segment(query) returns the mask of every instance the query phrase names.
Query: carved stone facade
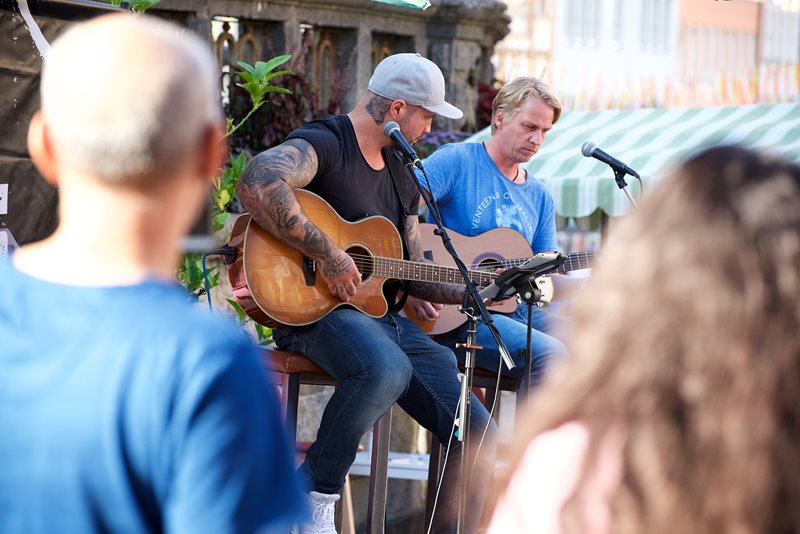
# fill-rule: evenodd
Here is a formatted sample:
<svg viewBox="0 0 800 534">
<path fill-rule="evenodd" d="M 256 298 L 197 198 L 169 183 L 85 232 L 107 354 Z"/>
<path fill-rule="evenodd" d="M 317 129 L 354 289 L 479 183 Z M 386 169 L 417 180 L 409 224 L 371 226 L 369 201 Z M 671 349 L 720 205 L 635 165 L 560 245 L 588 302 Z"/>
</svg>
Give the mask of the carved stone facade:
<svg viewBox="0 0 800 534">
<path fill-rule="evenodd" d="M 373 68 L 384 56 L 400 52 L 419 52 L 438 64 L 445 75 L 448 99 L 464 111 L 465 117 L 458 121 L 439 120 L 435 128 L 472 130 L 476 127 L 477 83 L 491 83 L 493 71 L 490 60 L 495 44 L 508 33 L 509 18 L 505 13 L 505 3 L 495 0 L 434 0 L 427 11 L 405 9 L 367 0 L 340 0 L 336 1 L 296 0 L 213 0 L 202 2 L 195 0 L 164 0 L 155 10 L 160 15 L 171 18 L 212 39 L 211 20 L 235 21 L 238 36 L 228 32 L 221 43 L 217 36 L 218 56 L 222 63 L 233 64 L 238 60 L 252 61 L 305 48 L 308 59 L 305 74 L 312 82 L 321 102 L 325 102 L 336 83 L 342 85 L 344 110 L 349 110 L 366 87 Z M 224 46 L 227 56 L 221 53 Z"/>
</svg>

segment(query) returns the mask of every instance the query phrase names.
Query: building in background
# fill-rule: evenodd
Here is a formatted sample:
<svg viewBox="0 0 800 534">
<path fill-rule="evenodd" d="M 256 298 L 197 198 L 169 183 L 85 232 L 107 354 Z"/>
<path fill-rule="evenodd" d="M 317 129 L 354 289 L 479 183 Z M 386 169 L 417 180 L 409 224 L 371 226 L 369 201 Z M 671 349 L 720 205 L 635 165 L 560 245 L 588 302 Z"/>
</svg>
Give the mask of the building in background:
<svg viewBox="0 0 800 534">
<path fill-rule="evenodd" d="M 283 53 L 290 53 L 302 58 L 302 65 L 295 62 L 289 66 L 310 83 L 309 89 L 329 113 L 350 110 L 366 86 L 373 69 L 386 56 L 401 52 L 419 52 L 436 63 L 445 75 L 449 101 L 464 111 L 464 118 L 457 121 L 437 119 L 438 129 L 475 131 L 479 83 L 490 83 L 493 74 L 491 60 L 495 44 L 507 34 L 509 22 L 505 4 L 496 0 L 432 0 L 430 8 L 424 11 L 405 9 L 367 0 L 273 0 L 213 3 L 204 11 L 198 8 L 205 3 L 195 0 L 162 0 L 152 11 L 162 13 L 167 12 L 179 23 L 188 25 L 213 39 L 223 71 L 223 86 L 230 85 L 229 73 L 237 69 L 236 61 L 250 62 Z M 198 17 L 202 11 L 210 17 Z"/>
<path fill-rule="evenodd" d="M 508 35 L 495 47 L 496 75 L 498 79 L 505 81 L 524 74 L 547 79 L 551 71 L 554 31 L 554 4 L 556 0 L 506 0 L 508 16 L 512 17 Z"/>
<path fill-rule="evenodd" d="M 677 107 L 797 101 L 800 94 L 800 1 L 711 0 L 509 0 L 508 14 L 513 18 L 509 34 L 496 48 L 497 78 L 507 80 L 520 75 L 534 75 L 542 77 L 556 88 L 568 110 L 590 110 L 647 107 Z"/>
</svg>

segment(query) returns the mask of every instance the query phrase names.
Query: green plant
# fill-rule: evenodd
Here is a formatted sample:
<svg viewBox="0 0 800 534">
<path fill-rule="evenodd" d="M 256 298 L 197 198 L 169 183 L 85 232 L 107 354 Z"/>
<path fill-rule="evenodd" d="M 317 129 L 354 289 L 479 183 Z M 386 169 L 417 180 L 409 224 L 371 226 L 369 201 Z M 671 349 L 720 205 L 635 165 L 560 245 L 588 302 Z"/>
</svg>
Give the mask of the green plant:
<svg viewBox="0 0 800 534">
<path fill-rule="evenodd" d="M 110 5 L 120 6 L 124 3 L 129 4 L 134 13 L 139 14 L 143 14 L 146 10 L 160 2 L 160 0 L 109 0 Z"/>
<path fill-rule="evenodd" d="M 263 345 L 272 344 L 272 330 L 265 326 L 250 320 L 246 313 L 239 304 L 238 302 L 232 299 L 227 299 L 228 302 L 235 311 L 237 315 L 240 325 L 244 326 L 248 325 L 248 321 L 252 322 L 259 344 Z"/>
<path fill-rule="evenodd" d="M 177 273 L 178 281 L 192 294 L 197 298 L 205 294 L 203 267 L 203 254 L 187 254 L 182 257 L 180 266 Z M 216 265 L 209 270 L 208 269 L 209 287 L 217 287 L 219 280 L 219 273 Z"/>
<path fill-rule="evenodd" d="M 280 55 L 266 62 L 259 61 L 253 66 L 241 61 L 236 63 L 245 70 L 236 72 L 246 82 L 235 84 L 239 87 L 245 89 L 250 96 L 252 108 L 234 127 L 234 118 L 227 118 L 227 126 L 226 137 L 231 135 L 249 119 L 265 102 L 264 96 L 269 93 L 276 93 L 291 94 L 291 90 L 268 84 L 275 77 L 294 73 L 290 70 L 272 71 L 276 68 L 289 60 L 292 55 Z"/>
<path fill-rule="evenodd" d="M 255 113 L 247 123 L 228 139 L 232 147 L 254 153 L 260 152 L 283 142 L 290 132 L 310 120 L 324 116 L 341 113 L 345 97 L 352 86 L 352 72 L 355 62 L 356 51 L 354 48 L 343 62 L 340 69 L 328 85 L 328 100 L 324 102 L 318 97 L 310 72 L 312 62 L 311 55 L 314 45 L 314 28 L 305 31 L 302 40 L 294 45 L 291 50 L 291 59 L 285 66 L 294 72 L 282 78 L 281 85 L 291 91 L 290 93 L 276 93 Z M 228 114 L 243 115 L 251 105 L 249 97 L 240 86 L 232 86 Z M 337 56 L 337 64 L 343 59 Z"/>
<path fill-rule="evenodd" d="M 251 108 L 242 119 L 237 122 L 233 117 L 226 118 L 226 132 L 223 139 L 232 135 L 266 102 L 265 95 L 272 93 L 290 94 L 291 90 L 269 84 L 272 79 L 282 75 L 293 74 L 290 70 L 274 71 L 277 67 L 287 62 L 292 55 L 282 55 L 265 62 L 256 62 L 255 66 L 242 62 L 237 62 L 244 70 L 236 72 L 245 82 L 236 84 L 247 92 L 250 98 Z M 239 179 L 244 171 L 247 161 L 246 153 L 242 151 L 237 154 L 230 153 L 228 164 L 222 172 L 214 181 L 210 197 L 210 220 L 212 232 L 217 233 L 223 230 L 231 215 L 229 208 L 235 197 L 235 190 Z M 182 259 L 177 275 L 179 281 L 197 300 L 206 294 L 206 282 L 204 272 L 208 274 L 208 291 L 219 284 L 220 264 L 217 260 L 204 270 L 205 255 L 199 254 L 186 254 Z M 272 337 L 271 329 L 253 322 L 253 328 L 260 344 L 271 343 Z M 226 299 L 235 312 L 240 323 L 245 326 L 250 320 L 239 304 L 231 299 Z"/>
<path fill-rule="evenodd" d="M 231 153 L 228 165 L 223 172 L 214 182 L 211 194 L 211 228 L 213 232 L 217 232 L 223 229 L 231 214 L 228 209 L 235 196 L 235 190 L 239 179 L 244 171 L 247 161 L 246 156 L 244 152 L 240 152 L 236 157 Z"/>
</svg>

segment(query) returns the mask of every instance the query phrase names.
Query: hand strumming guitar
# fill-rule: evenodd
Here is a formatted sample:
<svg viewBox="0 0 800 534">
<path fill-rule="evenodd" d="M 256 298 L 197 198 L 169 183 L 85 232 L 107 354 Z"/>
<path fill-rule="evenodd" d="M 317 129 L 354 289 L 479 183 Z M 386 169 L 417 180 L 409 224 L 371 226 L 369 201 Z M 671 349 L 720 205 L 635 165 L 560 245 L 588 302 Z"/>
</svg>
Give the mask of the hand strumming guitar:
<svg viewBox="0 0 800 534">
<path fill-rule="evenodd" d="M 321 273 L 329 287 L 331 294 L 336 296 L 345 302 L 349 301 L 351 296 L 356 295 L 357 287 L 361 282 L 361 275 L 356 266 L 352 258 L 344 251 L 336 247 L 329 255 L 321 261 Z"/>
</svg>

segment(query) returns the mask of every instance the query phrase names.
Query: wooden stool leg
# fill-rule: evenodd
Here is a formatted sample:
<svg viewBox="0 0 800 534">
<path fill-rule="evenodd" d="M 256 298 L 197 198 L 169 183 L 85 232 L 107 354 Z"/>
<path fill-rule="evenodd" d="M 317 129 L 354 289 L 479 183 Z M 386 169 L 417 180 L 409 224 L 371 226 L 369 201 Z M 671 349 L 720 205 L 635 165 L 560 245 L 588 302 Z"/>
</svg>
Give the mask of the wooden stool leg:
<svg viewBox="0 0 800 534">
<path fill-rule="evenodd" d="M 286 426 L 289 436 L 290 443 L 295 443 L 297 436 L 297 421 L 299 398 L 300 380 L 300 376 L 295 374 L 284 374 L 283 396 L 286 408 L 285 419 Z"/>
<path fill-rule="evenodd" d="M 369 496 L 367 520 L 367 534 L 383 534 L 385 530 L 385 517 L 388 483 L 388 460 L 391 425 L 391 407 L 375 424 L 373 428 L 373 438 L 370 471 Z"/>
</svg>

